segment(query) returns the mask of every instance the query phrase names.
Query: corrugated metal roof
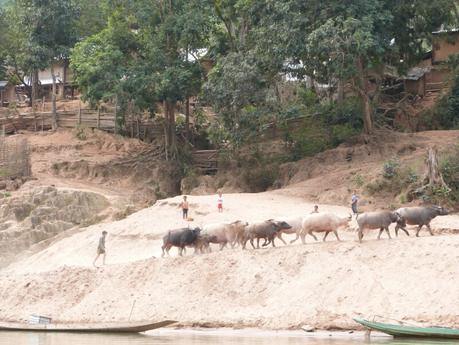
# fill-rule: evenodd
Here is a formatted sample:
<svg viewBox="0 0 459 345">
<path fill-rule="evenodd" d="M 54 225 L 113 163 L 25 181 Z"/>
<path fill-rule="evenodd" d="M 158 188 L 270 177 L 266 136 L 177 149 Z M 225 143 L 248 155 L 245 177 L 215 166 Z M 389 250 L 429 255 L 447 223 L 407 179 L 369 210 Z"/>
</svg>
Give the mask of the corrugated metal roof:
<svg viewBox="0 0 459 345">
<path fill-rule="evenodd" d="M 412 67 L 403 78 L 407 80 L 418 80 L 431 70 L 431 67 Z"/>
<path fill-rule="evenodd" d="M 436 34 L 451 33 L 457 33 L 459 32 L 459 28 L 453 28 L 455 29 L 450 29 L 446 30 L 444 29 L 432 32 L 432 34 Z"/>
<path fill-rule="evenodd" d="M 40 84 L 43 85 L 52 85 L 53 81 L 52 82 L 52 78 L 41 78 L 40 80 Z M 26 84 L 30 85 L 30 80 L 27 76 L 23 78 Z M 62 83 L 62 81 L 61 79 L 56 77 L 56 84 Z"/>
</svg>

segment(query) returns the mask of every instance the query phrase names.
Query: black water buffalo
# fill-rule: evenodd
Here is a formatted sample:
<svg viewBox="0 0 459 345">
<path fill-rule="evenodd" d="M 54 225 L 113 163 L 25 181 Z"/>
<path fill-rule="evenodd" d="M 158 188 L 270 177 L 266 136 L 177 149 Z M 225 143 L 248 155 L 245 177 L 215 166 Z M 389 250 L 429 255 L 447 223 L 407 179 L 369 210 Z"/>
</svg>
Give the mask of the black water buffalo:
<svg viewBox="0 0 459 345">
<path fill-rule="evenodd" d="M 183 228 L 174 230 L 170 230 L 163 238 L 162 253 L 163 258 L 166 252 L 169 256 L 169 252 L 170 248 L 174 246 L 179 248 L 179 255 L 182 256 L 183 250 L 187 246 L 195 247 L 198 241 L 201 230 L 199 227 L 193 229 Z"/>
<path fill-rule="evenodd" d="M 448 210 L 442 207 L 438 206 L 429 206 L 427 207 L 409 207 L 401 208 L 396 211 L 400 216 L 400 219 L 397 223 L 395 230 L 397 237 L 398 235 L 398 230 L 401 229 L 407 233 L 406 224 L 413 225 L 418 225 L 418 228 L 416 232 L 416 236 L 419 236 L 419 233 L 422 227 L 425 225 L 432 236 L 434 235 L 430 227 L 430 221 L 437 216 L 448 215 Z"/>
</svg>

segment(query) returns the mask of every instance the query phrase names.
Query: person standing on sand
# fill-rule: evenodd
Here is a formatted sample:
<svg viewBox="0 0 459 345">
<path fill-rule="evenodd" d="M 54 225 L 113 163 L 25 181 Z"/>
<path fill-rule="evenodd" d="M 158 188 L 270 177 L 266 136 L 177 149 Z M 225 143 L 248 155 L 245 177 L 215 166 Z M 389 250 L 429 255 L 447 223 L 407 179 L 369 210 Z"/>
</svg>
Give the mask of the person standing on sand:
<svg viewBox="0 0 459 345">
<path fill-rule="evenodd" d="M 187 221 L 188 217 L 189 204 L 187 200 L 187 196 L 183 196 L 183 201 L 181 203 L 179 207 L 181 207 L 182 211 L 182 216 L 185 221 L 186 219 Z"/>
<path fill-rule="evenodd" d="M 315 205 L 314 208 L 314 210 L 309 214 L 319 213 L 318 206 L 319 205 Z"/>
<path fill-rule="evenodd" d="M 107 233 L 108 232 L 104 230 L 102 233 L 102 235 L 99 240 L 99 243 L 97 249 L 97 255 L 93 262 L 93 266 L 96 267 L 96 262 L 100 255 L 103 255 L 103 265 L 105 265 L 106 254 L 105 241 Z"/>
<path fill-rule="evenodd" d="M 219 213 L 223 212 L 223 199 L 222 194 L 220 191 L 218 194 L 217 205 L 218 211 Z"/>
<path fill-rule="evenodd" d="M 351 208 L 352 210 L 354 215 L 356 215 L 356 219 L 358 217 L 358 213 L 357 204 L 359 199 L 356 193 L 356 191 L 353 191 L 351 198 Z"/>
</svg>

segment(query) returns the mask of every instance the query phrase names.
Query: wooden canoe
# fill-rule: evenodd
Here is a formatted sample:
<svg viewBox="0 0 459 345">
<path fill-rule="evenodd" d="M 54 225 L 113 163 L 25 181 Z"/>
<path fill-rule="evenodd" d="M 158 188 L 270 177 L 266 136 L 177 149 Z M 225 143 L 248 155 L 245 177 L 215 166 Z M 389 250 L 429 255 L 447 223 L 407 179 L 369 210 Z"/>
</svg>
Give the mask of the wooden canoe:
<svg viewBox="0 0 459 345">
<path fill-rule="evenodd" d="M 97 323 L 67 323 L 33 324 L 6 322 L 0 322 L 0 331 L 27 331 L 58 332 L 78 332 L 109 333 L 134 333 L 147 331 L 167 326 L 175 323 L 178 321 L 166 320 L 164 321 L 152 323 L 151 321 L 127 322 Z"/>
<path fill-rule="evenodd" d="M 382 332 L 391 335 L 395 337 L 404 337 L 427 338 L 433 339 L 434 338 L 455 339 L 459 339 L 459 329 L 456 329 L 444 327 L 420 327 L 408 325 L 403 325 L 391 324 L 376 322 L 372 322 L 364 319 L 354 318 L 354 321 L 370 329 Z"/>
</svg>

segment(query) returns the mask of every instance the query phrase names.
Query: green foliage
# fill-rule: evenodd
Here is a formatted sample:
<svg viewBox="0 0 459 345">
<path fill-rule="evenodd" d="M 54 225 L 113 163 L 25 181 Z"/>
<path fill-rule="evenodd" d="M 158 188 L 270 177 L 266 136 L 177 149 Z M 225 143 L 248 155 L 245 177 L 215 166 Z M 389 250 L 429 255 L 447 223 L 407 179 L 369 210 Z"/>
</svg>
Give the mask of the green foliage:
<svg viewBox="0 0 459 345">
<path fill-rule="evenodd" d="M 371 195 L 383 193 L 388 193 L 393 196 L 400 195 L 400 202 L 404 203 L 412 199 L 410 192 L 418 187 L 419 179 L 417 172 L 410 166 L 403 166 L 398 159 L 394 158 L 384 162 L 382 169 L 382 178 L 379 178 L 372 182 L 368 183 L 365 187 L 366 189 Z"/>
<path fill-rule="evenodd" d="M 352 179 L 352 182 L 359 188 L 364 186 L 365 184 L 364 178 L 359 174 L 355 174 Z"/>
<path fill-rule="evenodd" d="M 394 159 L 389 159 L 391 160 L 386 161 L 383 166 L 383 174 L 382 172 L 383 177 L 387 179 L 391 179 L 399 175 L 400 164 L 398 160 Z"/>
<path fill-rule="evenodd" d="M 87 140 L 87 132 L 88 128 L 80 125 L 78 125 L 75 129 L 75 137 L 79 140 L 83 141 Z"/>
</svg>

